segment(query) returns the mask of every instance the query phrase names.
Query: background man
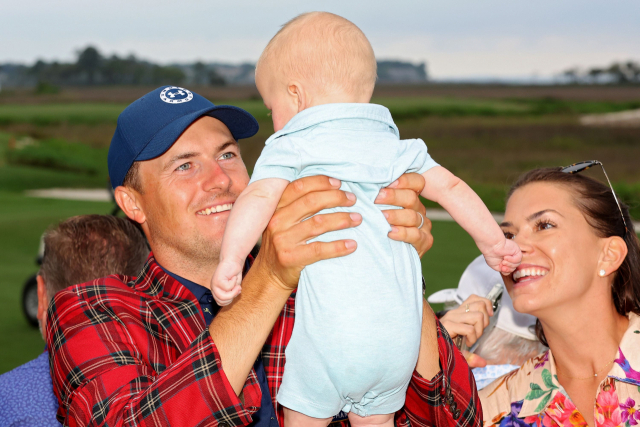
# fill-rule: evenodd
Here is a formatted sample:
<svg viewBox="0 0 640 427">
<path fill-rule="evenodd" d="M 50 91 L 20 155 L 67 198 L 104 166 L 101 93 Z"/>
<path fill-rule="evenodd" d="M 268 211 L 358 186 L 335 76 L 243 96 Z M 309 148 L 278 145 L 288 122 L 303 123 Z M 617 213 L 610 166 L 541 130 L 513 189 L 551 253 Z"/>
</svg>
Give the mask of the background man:
<svg viewBox="0 0 640 427">
<path fill-rule="evenodd" d="M 47 307 L 50 301 L 57 292 L 73 284 L 86 282 L 97 278 L 119 273 L 132 276 L 140 271 L 148 255 L 148 249 L 143 235 L 129 219 L 100 215 L 86 215 L 69 218 L 44 234 L 44 258 L 37 278 L 38 284 L 38 319 L 42 333 L 47 320 Z M 11 371 L 0 376 L 0 426 L 59 426 L 56 416 L 58 403 L 53 392 L 49 368 L 48 352 L 46 351 L 37 358 Z"/>
<path fill-rule="evenodd" d="M 128 217 L 141 224 L 153 252 L 136 281 L 127 283 L 127 277 L 109 277 L 69 288 L 56 295 L 49 314 L 57 321 L 47 322 L 54 390 L 61 404 L 57 417 L 70 425 L 247 425 L 276 427 L 282 418 L 282 410 L 274 400 L 285 363 L 284 351 L 293 329 L 296 285 L 303 267 L 319 260 L 343 256 L 356 250 L 356 241 L 306 242 L 324 232 L 356 226 L 363 220 L 359 214 L 341 212 L 312 216 L 322 209 L 355 204 L 355 195 L 339 191 L 340 181 L 320 176 L 303 178 L 288 185 L 263 237 L 261 250 L 251 269 L 245 268 L 242 294 L 230 305 L 219 311 L 207 286 L 215 270 L 229 209 L 249 181 L 237 141 L 257 133 L 257 121 L 245 111 L 231 106 L 218 106 L 183 88 L 161 87 L 134 102 L 120 115 L 109 153 L 109 171 L 117 202 Z M 403 425 L 480 425 L 480 408 L 471 374 L 461 354 L 452 349 L 451 342 L 426 306 L 420 355 L 404 408 L 398 413 L 397 423 Z M 383 190 L 376 202 L 408 208 L 385 211 L 393 227 L 389 237 L 413 244 L 421 256 L 432 244 L 429 227 L 417 228 L 425 211 L 417 197 L 425 182 L 418 175 L 404 175 L 392 189 Z"/>
</svg>

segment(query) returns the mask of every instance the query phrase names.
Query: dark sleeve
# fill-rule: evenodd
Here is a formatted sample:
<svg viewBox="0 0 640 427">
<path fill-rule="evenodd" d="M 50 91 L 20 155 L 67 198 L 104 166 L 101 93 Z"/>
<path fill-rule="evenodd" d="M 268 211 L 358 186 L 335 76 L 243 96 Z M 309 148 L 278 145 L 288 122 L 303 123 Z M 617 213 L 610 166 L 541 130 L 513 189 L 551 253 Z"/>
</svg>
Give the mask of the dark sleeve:
<svg viewBox="0 0 640 427">
<path fill-rule="evenodd" d="M 198 425 L 223 426 L 247 426 L 261 401 L 261 391 L 253 369 L 242 392 L 243 402 L 235 394 L 222 369 L 219 354 L 213 341 L 206 329 L 180 353 L 160 329 L 151 332 L 143 326 L 144 301 L 133 296 L 128 300 L 121 295 L 114 296 L 100 287 L 94 294 L 105 293 L 99 296 L 103 304 L 91 303 L 77 295 L 73 287 L 57 294 L 49 308 L 47 326 L 47 339 L 54 390 L 60 405 L 57 416 L 60 421 L 69 426 L 194 426 Z M 164 358 L 173 361 L 165 367 L 157 363 Z M 177 309 L 173 315 L 179 318 L 180 314 Z"/>
<path fill-rule="evenodd" d="M 437 338 L 441 370 L 434 378 L 427 380 L 414 371 L 413 376 L 408 389 L 404 408 L 396 416 L 396 425 L 452 427 L 456 426 L 473 427 L 482 427 L 482 410 L 473 375 L 464 357 L 454 344 L 437 318 Z"/>
</svg>

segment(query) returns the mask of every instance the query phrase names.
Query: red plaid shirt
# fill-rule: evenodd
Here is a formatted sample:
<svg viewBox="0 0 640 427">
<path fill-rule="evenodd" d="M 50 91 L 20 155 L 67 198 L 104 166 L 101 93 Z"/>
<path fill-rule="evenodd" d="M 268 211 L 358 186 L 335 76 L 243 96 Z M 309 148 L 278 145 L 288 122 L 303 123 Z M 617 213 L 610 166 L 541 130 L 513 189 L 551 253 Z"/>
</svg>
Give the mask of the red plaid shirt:
<svg viewBox="0 0 640 427">
<path fill-rule="evenodd" d="M 54 390 L 59 402 L 58 419 L 69 426 L 101 425 L 116 426 L 248 426 L 252 421 L 252 415 L 260 406 L 261 392 L 255 372 L 251 371 L 240 397 L 236 396 L 222 369 L 218 351 L 207 329 L 197 300 L 185 287 L 164 272 L 151 256 L 138 279 L 124 276 L 111 276 L 68 288 L 56 295 L 49 309 L 47 325 L 47 337 Z M 453 345 L 445 330 L 438 324 L 438 344 L 442 371 L 431 380 L 424 379 L 415 371 L 407 393 L 405 407 L 395 415 L 396 426 L 482 426 L 482 413 L 473 377 L 462 355 Z M 288 300 L 262 351 L 263 362 L 279 423 L 283 426 L 283 409 L 275 400 L 285 366 L 285 348 L 291 336 L 294 323 L 294 294 Z M 332 425 L 347 426 L 347 420 Z"/>
</svg>

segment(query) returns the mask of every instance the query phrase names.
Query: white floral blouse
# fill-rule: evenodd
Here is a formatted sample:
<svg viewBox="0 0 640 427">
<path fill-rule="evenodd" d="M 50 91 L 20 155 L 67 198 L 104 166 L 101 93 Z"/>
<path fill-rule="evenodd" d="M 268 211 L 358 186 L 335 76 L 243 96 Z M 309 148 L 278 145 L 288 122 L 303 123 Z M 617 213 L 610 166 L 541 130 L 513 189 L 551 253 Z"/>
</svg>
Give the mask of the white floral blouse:
<svg viewBox="0 0 640 427">
<path fill-rule="evenodd" d="M 484 426 L 509 427 L 578 427 L 587 425 L 583 417 L 557 380 L 556 367 L 551 351 L 547 352 L 529 360 L 520 368 L 494 381 L 479 392 L 484 418 Z M 600 384 L 596 396 L 594 411 L 595 427 L 627 427 L 639 425 L 640 419 L 640 317 L 631 312 L 629 326 L 621 341 L 617 358 L 607 376 Z"/>
</svg>

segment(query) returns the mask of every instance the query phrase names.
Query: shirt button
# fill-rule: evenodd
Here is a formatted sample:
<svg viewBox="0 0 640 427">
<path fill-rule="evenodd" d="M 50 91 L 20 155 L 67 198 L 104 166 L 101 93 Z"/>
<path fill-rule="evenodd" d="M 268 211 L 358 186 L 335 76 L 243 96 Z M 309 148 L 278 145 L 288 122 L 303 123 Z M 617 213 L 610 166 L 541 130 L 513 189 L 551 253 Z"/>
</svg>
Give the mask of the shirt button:
<svg viewBox="0 0 640 427">
<path fill-rule="evenodd" d="M 453 403 L 450 403 L 450 410 L 453 414 L 454 413 L 457 411 L 457 405 L 454 401 Z"/>
<path fill-rule="evenodd" d="M 453 415 L 454 419 L 456 419 L 456 420 L 460 417 L 461 413 L 460 409 L 459 411 L 458 409 Z"/>
<path fill-rule="evenodd" d="M 207 301 L 208 303 L 212 303 L 213 301 L 213 297 L 210 295 L 207 296 Z"/>
</svg>

